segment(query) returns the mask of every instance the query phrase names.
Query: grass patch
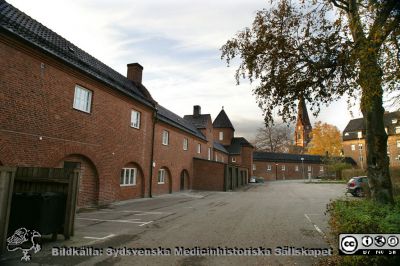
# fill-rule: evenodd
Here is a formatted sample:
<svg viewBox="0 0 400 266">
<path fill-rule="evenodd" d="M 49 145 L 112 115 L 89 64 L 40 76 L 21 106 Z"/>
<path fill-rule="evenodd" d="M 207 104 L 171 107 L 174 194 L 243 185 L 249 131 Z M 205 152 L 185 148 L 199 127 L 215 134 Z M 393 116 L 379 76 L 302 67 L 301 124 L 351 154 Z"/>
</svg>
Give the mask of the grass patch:
<svg viewBox="0 0 400 266">
<path fill-rule="evenodd" d="M 343 199 L 332 201 L 328 206 L 327 211 L 330 215 L 329 223 L 334 243 L 334 247 L 338 247 L 338 237 L 340 233 L 366 233 L 375 234 L 380 233 L 384 234 L 391 233 L 400 233 L 400 196 L 395 197 L 395 206 L 383 205 L 375 202 L 369 199 L 357 200 L 343 200 Z M 324 259 L 321 264 L 328 265 L 400 265 L 400 256 L 389 257 L 383 256 L 340 256 L 336 253 L 334 256 Z"/>
</svg>

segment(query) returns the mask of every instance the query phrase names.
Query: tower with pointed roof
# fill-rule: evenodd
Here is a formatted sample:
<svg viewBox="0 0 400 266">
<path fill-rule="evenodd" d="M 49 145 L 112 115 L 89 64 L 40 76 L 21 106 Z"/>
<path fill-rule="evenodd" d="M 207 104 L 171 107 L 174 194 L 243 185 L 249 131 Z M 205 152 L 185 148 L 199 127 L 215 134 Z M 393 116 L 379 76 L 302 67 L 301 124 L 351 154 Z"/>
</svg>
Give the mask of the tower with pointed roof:
<svg viewBox="0 0 400 266">
<path fill-rule="evenodd" d="M 309 118 L 305 101 L 303 97 L 299 98 L 298 110 L 296 126 L 295 131 L 294 142 L 295 146 L 300 147 L 304 153 L 304 150 L 307 146 L 311 139 L 311 135 L 312 127 Z"/>
<path fill-rule="evenodd" d="M 229 118 L 224 110 L 223 106 L 222 109 L 215 119 L 213 123 L 214 133 L 214 140 L 222 144 L 223 145 L 231 145 L 232 140 L 234 137 L 234 132 L 235 130 Z"/>
</svg>

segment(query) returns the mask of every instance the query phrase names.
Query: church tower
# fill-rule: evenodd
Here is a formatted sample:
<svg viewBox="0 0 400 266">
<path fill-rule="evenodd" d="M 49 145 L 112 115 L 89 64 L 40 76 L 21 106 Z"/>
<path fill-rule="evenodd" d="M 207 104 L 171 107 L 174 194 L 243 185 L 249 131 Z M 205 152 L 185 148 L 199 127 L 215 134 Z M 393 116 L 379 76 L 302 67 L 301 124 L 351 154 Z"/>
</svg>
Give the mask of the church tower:
<svg viewBox="0 0 400 266">
<path fill-rule="evenodd" d="M 295 143 L 294 141 L 295 146 L 300 147 L 303 153 L 304 151 L 311 139 L 310 135 L 312 130 L 312 127 L 309 118 L 305 101 L 303 97 L 299 98 L 298 110 L 296 126 L 295 131 Z"/>
</svg>

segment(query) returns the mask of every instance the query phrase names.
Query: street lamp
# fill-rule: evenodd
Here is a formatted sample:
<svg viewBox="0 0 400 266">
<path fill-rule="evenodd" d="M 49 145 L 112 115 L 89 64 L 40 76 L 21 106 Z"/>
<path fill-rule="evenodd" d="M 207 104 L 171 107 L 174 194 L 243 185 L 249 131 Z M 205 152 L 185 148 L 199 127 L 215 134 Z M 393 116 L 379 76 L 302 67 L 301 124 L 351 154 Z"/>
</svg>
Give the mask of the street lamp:
<svg viewBox="0 0 400 266">
<path fill-rule="evenodd" d="M 359 159 L 361 166 L 362 171 L 364 169 L 363 165 L 363 161 L 362 150 L 360 148 L 360 143 L 362 135 L 362 132 L 358 132 L 358 145 L 359 155 Z"/>
<path fill-rule="evenodd" d="M 305 158 L 301 157 L 302 165 L 302 175 L 303 181 L 305 179 L 304 176 L 304 159 Z"/>
<path fill-rule="evenodd" d="M 276 175 L 276 179 L 277 181 L 278 169 L 278 163 L 275 163 L 276 167 L 276 174 L 275 177 Z"/>
</svg>

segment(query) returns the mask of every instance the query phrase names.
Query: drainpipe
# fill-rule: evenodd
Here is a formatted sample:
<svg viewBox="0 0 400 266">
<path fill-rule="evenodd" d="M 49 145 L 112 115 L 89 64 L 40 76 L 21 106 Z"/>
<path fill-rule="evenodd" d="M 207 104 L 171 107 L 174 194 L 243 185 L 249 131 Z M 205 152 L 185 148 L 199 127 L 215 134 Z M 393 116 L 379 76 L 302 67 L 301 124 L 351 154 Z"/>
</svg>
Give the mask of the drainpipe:
<svg viewBox="0 0 400 266">
<path fill-rule="evenodd" d="M 149 190 L 149 197 L 152 198 L 152 180 L 153 172 L 154 154 L 154 150 L 155 132 L 155 127 L 157 120 L 157 114 L 158 110 L 156 106 L 155 109 L 153 113 L 153 122 L 152 135 L 151 152 L 150 170 L 150 176 L 149 181 L 150 179 Z"/>
</svg>

